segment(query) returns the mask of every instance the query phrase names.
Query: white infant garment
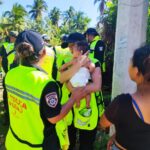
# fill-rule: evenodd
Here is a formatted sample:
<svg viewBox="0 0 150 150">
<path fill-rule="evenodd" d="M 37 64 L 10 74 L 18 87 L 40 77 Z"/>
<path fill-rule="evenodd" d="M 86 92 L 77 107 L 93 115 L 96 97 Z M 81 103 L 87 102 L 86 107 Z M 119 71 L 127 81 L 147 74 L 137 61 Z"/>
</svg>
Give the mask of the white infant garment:
<svg viewBox="0 0 150 150">
<path fill-rule="evenodd" d="M 86 86 L 87 82 L 88 84 L 89 79 L 91 79 L 89 69 L 88 69 L 85 67 L 81 67 L 77 73 L 70 79 L 70 81 L 73 87 L 81 87 Z"/>
</svg>

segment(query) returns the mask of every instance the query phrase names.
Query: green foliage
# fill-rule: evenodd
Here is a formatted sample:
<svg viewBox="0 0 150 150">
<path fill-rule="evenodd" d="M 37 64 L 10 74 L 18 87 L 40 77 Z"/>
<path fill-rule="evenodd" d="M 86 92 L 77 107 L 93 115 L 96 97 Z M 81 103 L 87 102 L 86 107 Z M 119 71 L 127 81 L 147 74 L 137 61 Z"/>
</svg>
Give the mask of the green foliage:
<svg viewBox="0 0 150 150">
<path fill-rule="evenodd" d="M 37 21 L 37 22 L 41 22 L 40 21 L 42 18 L 42 13 L 47 10 L 48 7 L 46 2 L 43 0 L 34 0 L 34 4 L 32 5 L 28 5 L 27 8 L 28 6 L 31 10 L 30 9 L 29 14 L 31 14 L 31 18 Z"/>
<path fill-rule="evenodd" d="M 27 16 L 27 13 L 24 7 L 21 5 L 17 3 L 16 2 L 13 6 L 11 11 L 7 11 L 3 14 L 3 18 L 1 19 L 4 19 L 6 23 L 5 25 L 3 22 L 3 26 L 4 25 L 10 26 L 8 27 L 12 30 L 15 30 L 20 31 L 24 29 L 25 23 L 25 19 L 24 21 L 26 14 Z"/>
<path fill-rule="evenodd" d="M 33 5 L 27 5 L 28 8 L 30 8 L 29 13 L 29 17 L 27 13 L 27 12 L 23 6 L 17 3 L 13 5 L 12 10 L 10 11 L 6 11 L 0 19 L 0 33 L 2 36 L 8 33 L 9 30 L 16 30 L 20 32 L 21 31 L 25 29 L 33 29 L 41 33 L 41 34 L 45 34 L 49 35 L 51 39 L 50 42 L 51 45 L 59 45 L 60 43 L 60 38 L 62 34 L 68 34 L 72 32 L 78 31 L 79 32 L 84 32 L 88 25 L 90 21 L 90 20 L 83 12 L 79 11 L 79 12 L 74 9 L 71 5 L 67 11 L 61 12 L 59 8 L 54 7 L 53 9 L 48 12 L 47 9 L 48 11 L 47 3 L 43 0 L 34 0 L 34 1 Z M 47 14 L 43 20 L 43 12 L 46 12 Z"/>
<path fill-rule="evenodd" d="M 63 13 L 62 18 L 63 18 L 62 29 L 65 32 L 63 33 L 78 32 L 84 32 L 86 29 L 88 24 L 90 23 L 91 19 L 90 19 L 86 16 L 85 15 L 83 12 L 79 11 L 78 12 L 71 6 L 68 10 Z"/>
<path fill-rule="evenodd" d="M 147 32 L 147 43 L 150 43 L 150 8 L 149 6 L 148 13 L 148 19 Z M 150 5 L 150 4 L 149 3 L 149 5 Z"/>
<path fill-rule="evenodd" d="M 114 52 L 115 38 L 116 25 L 117 17 L 117 4 L 118 0 L 105 0 L 103 4 L 105 9 L 104 8 L 103 13 L 104 14 L 100 15 L 99 20 L 97 27 L 97 28 L 100 33 L 100 34 L 106 45 L 105 54 L 106 69 L 106 73 L 104 75 L 104 82 L 105 80 L 108 82 L 103 84 L 106 85 L 109 83 L 111 85 L 107 85 L 111 88 L 112 79 L 113 65 Z M 100 1 L 100 6 L 102 2 L 101 0 L 97 0 L 96 2 Z"/>
<path fill-rule="evenodd" d="M 52 25 L 56 25 L 58 28 L 58 24 L 60 20 L 61 12 L 58 8 L 55 7 L 50 11 L 49 16 L 49 17 L 52 23 Z"/>
<path fill-rule="evenodd" d="M 96 142 L 95 140 L 94 149 L 97 150 L 106 150 L 107 144 L 109 137 L 110 136 L 103 131 L 97 131 Z"/>
</svg>

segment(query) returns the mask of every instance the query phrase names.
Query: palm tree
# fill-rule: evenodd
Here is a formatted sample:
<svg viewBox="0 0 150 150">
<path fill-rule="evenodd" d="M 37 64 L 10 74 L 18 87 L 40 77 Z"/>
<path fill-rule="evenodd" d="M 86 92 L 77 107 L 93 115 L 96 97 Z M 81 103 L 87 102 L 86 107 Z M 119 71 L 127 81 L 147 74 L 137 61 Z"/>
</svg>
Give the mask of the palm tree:
<svg viewBox="0 0 150 150">
<path fill-rule="evenodd" d="M 99 9 L 101 14 L 103 14 L 107 1 L 108 2 L 113 0 L 94 0 L 94 4 L 99 3 Z"/>
<path fill-rule="evenodd" d="M 27 14 L 27 13 L 24 7 L 21 5 L 17 3 L 16 2 L 13 6 L 11 11 L 6 11 L 3 15 L 3 17 L 8 19 L 9 24 L 11 24 L 11 28 L 14 30 L 18 30 L 19 31 L 23 29 L 25 21 L 24 19 Z"/>
<path fill-rule="evenodd" d="M 74 17 L 75 13 L 76 13 L 74 8 L 71 6 L 70 6 L 68 10 L 63 13 L 64 25 L 67 24 L 69 25 L 67 26 L 71 26 L 72 18 Z"/>
<path fill-rule="evenodd" d="M 104 9 L 105 0 L 94 0 L 94 4 L 99 3 L 97 2 L 101 2 L 99 4 L 99 8 L 101 15 L 103 13 Z"/>
<path fill-rule="evenodd" d="M 88 24 L 90 21 L 91 20 L 87 17 L 85 17 L 83 12 L 79 11 L 78 13 L 77 11 L 73 19 L 74 25 L 71 27 L 77 31 L 81 31 L 81 32 L 85 30 L 86 29 Z"/>
<path fill-rule="evenodd" d="M 52 25 L 56 25 L 58 28 L 58 24 L 60 19 L 61 13 L 59 9 L 55 7 L 50 11 L 49 16 L 49 17 L 52 23 Z"/>
<path fill-rule="evenodd" d="M 0 5 L 3 3 L 2 0 L 0 0 Z"/>
<path fill-rule="evenodd" d="M 37 21 L 35 22 L 39 22 L 42 18 L 42 14 L 45 10 L 46 12 L 48 7 L 47 4 L 44 0 L 34 0 L 34 2 L 33 6 L 31 5 L 27 5 L 27 8 L 28 6 L 31 10 L 30 9 L 29 14 L 31 14 L 31 18 L 35 20 Z"/>
</svg>

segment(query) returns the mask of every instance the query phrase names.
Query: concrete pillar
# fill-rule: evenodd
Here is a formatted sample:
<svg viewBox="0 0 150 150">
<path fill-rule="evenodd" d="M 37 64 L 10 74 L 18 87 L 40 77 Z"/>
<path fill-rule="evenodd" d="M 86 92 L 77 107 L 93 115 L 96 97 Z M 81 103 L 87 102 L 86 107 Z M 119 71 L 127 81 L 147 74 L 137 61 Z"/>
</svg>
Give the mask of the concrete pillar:
<svg viewBox="0 0 150 150">
<path fill-rule="evenodd" d="M 148 7 L 148 0 L 118 0 L 118 8 L 117 25 L 116 34 L 115 49 L 114 62 L 113 75 L 112 98 L 113 98 L 117 95 L 122 93 L 126 93 L 130 92 L 131 93 L 135 91 L 136 87 L 134 83 L 130 80 L 128 73 L 128 66 L 131 58 L 135 49 L 142 45 L 146 40 L 146 36 Z"/>
<path fill-rule="evenodd" d="M 113 76 L 112 97 L 113 98 L 118 95 L 122 93 L 131 93 L 135 91 L 136 87 L 135 83 L 130 80 L 128 73 L 128 69 L 129 63 L 135 49 L 142 45 L 146 40 L 147 21 L 148 7 L 148 0 L 118 0 L 118 7 L 117 24 L 116 33 L 115 50 L 114 61 Z M 111 135 L 115 132 L 114 126 L 112 126 L 110 131 L 110 135 Z"/>
</svg>

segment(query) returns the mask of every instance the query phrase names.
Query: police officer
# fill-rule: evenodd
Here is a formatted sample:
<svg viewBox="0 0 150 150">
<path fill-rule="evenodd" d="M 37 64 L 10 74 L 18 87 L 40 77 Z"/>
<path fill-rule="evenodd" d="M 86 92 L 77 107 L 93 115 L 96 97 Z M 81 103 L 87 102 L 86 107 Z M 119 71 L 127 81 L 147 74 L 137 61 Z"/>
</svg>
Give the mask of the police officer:
<svg viewBox="0 0 150 150">
<path fill-rule="evenodd" d="M 84 97 L 86 92 L 83 88 L 79 88 L 75 89 L 67 103 L 63 105 L 60 104 L 61 96 L 60 92 L 59 87 L 53 79 L 49 77 L 45 71 L 40 66 L 46 55 L 45 49 L 44 42 L 40 34 L 31 30 L 25 30 L 19 34 L 16 43 L 16 48 L 21 64 L 17 67 L 9 71 L 6 76 L 5 81 L 5 85 L 8 95 L 8 100 L 10 116 L 10 127 L 6 137 L 6 141 L 5 145 L 7 150 L 17 149 L 28 150 L 60 150 L 61 143 L 60 139 L 62 138 L 57 131 L 56 127 L 58 122 L 60 122 L 72 107 L 75 101 Z M 59 132 L 63 126 L 63 122 L 58 126 Z M 11 77 L 15 76 L 15 78 Z"/>
<path fill-rule="evenodd" d="M 95 92 L 98 91 L 100 91 L 101 87 L 101 70 L 99 61 L 95 59 L 90 60 L 94 63 L 95 63 L 95 69 L 91 76 L 92 80 L 85 88 L 87 89 L 90 94 L 91 92 L 90 111 L 93 111 L 92 112 L 90 115 L 89 112 L 89 110 L 86 109 L 85 99 L 82 104 L 81 102 L 79 109 L 75 106 L 74 105 L 73 112 L 74 112 L 73 117 L 73 121 L 71 125 L 69 127 L 69 131 L 70 145 L 69 150 L 73 150 L 75 148 L 76 140 L 76 134 L 78 129 L 79 131 L 79 142 L 80 144 L 79 149 L 82 150 L 93 150 L 93 145 L 95 140 L 97 129 L 97 124 L 99 116 L 98 115 L 98 110 L 97 101 L 95 96 Z M 80 33 L 76 32 L 75 33 L 71 33 L 68 37 L 66 43 L 63 43 L 67 45 L 72 53 L 75 43 L 80 41 L 80 42 L 84 41 L 85 42 L 86 40 L 84 36 Z M 62 82 L 67 82 L 80 68 L 80 67 L 84 66 L 84 64 L 78 65 L 78 62 L 77 62 L 67 70 L 66 70 L 61 73 L 60 80 Z M 88 56 L 84 55 L 82 55 L 84 59 Z M 89 60 L 87 58 L 87 63 L 85 60 L 85 64 L 87 64 Z M 90 116 L 84 116 L 85 114 L 89 114 L 89 115 Z"/>
<path fill-rule="evenodd" d="M 105 67 L 105 44 L 101 39 L 97 31 L 95 30 L 97 29 L 92 28 L 88 28 L 84 34 L 86 37 L 86 38 L 90 44 L 90 51 L 91 49 L 90 54 L 91 59 L 92 57 L 98 59 L 100 62 L 102 66 L 102 70 L 104 73 L 106 68 Z"/>
<path fill-rule="evenodd" d="M 7 73 L 10 68 L 10 64 L 12 64 L 15 56 L 14 44 L 17 37 L 18 33 L 17 31 L 11 31 L 10 30 L 8 39 L 9 41 L 4 42 L 1 48 L 0 49 L 0 58 L 1 62 L 0 63 L 2 64 L 2 68 L 5 74 Z"/>
<path fill-rule="evenodd" d="M 15 56 L 14 44 L 17 37 L 18 33 L 17 31 L 10 31 L 9 34 L 8 41 L 4 42 L 1 48 L 0 49 L 0 63 L 2 67 L 2 75 L 4 76 L 8 71 L 9 69 L 10 71 L 10 65 L 13 63 Z M 5 116 L 4 116 L 5 118 L 4 125 L 8 125 L 9 123 L 9 115 L 8 110 L 7 95 L 5 89 L 3 91 L 3 99 L 5 111 Z M 4 82 L 3 85 L 4 87 Z"/>
<path fill-rule="evenodd" d="M 106 70 L 105 54 L 105 44 L 101 39 L 98 33 L 95 28 L 88 28 L 84 34 L 86 38 L 90 45 L 90 50 L 89 57 L 92 58 L 97 58 L 95 59 L 99 60 L 101 66 L 102 72 L 102 79 L 104 79 Z M 97 100 L 99 104 L 99 115 L 101 116 L 103 113 L 105 108 L 104 103 L 102 91 L 100 92 L 96 92 L 96 94 L 95 94 L 97 98 Z M 102 83 L 104 82 L 103 80 Z"/>
</svg>

